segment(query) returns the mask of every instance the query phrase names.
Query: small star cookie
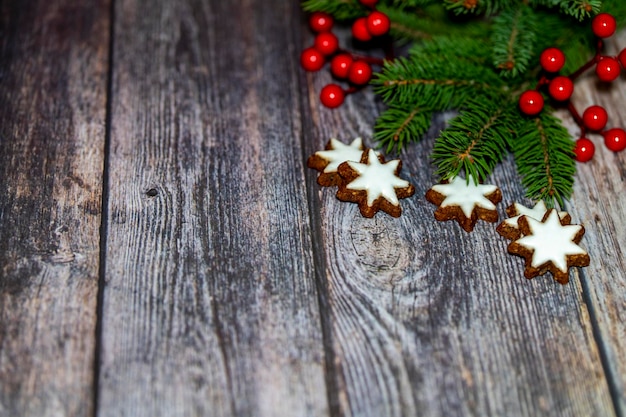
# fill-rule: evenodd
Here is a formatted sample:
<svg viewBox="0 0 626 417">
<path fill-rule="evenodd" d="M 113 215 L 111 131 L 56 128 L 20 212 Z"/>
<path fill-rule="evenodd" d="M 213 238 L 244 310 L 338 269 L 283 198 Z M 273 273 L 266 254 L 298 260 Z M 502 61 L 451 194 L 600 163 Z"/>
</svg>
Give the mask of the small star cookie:
<svg viewBox="0 0 626 417">
<path fill-rule="evenodd" d="M 394 217 L 398 217 L 402 214 L 399 199 L 412 196 L 416 190 L 409 182 L 398 177 L 401 166 L 401 160 L 393 160 L 385 163 L 378 158 L 374 150 L 369 149 L 363 152 L 360 162 L 348 161 L 339 165 L 338 171 L 342 179 L 339 184 L 337 196 L 340 200 L 358 203 L 361 214 L 365 217 L 372 218 L 380 209 Z"/>
<path fill-rule="evenodd" d="M 572 225 L 564 223 L 556 210 L 550 209 L 540 221 L 523 214 L 518 220 L 519 228 L 523 236 L 509 244 L 508 249 L 510 253 L 524 257 L 526 261 L 524 273 L 525 277 L 529 279 L 551 272 L 555 280 L 561 284 L 566 284 L 569 280 L 569 267 L 584 267 L 589 265 L 590 261 L 588 253 L 578 245 L 585 231 L 583 225 Z"/>
<path fill-rule="evenodd" d="M 361 137 L 355 139 L 348 145 L 341 142 L 336 139 L 332 138 L 327 144 L 324 151 L 318 151 L 307 159 L 307 166 L 321 172 L 317 179 L 318 184 L 322 186 L 334 186 L 338 185 L 341 179 L 337 172 L 338 166 L 345 161 L 360 161 L 364 148 Z"/>
<path fill-rule="evenodd" d="M 522 234 L 518 225 L 518 219 L 523 215 L 524 215 L 536 220 L 542 220 L 547 210 L 544 200 L 539 200 L 532 209 L 518 203 L 514 203 L 507 208 L 506 211 L 509 217 L 499 224 L 496 229 L 499 234 L 508 239 L 513 240 L 520 238 Z M 570 224 L 571 218 L 567 212 L 562 211 L 558 212 L 562 224 Z"/>
<path fill-rule="evenodd" d="M 425 197 L 430 202 L 439 206 L 434 213 L 435 218 L 439 221 L 456 220 L 465 231 L 471 232 L 479 219 L 492 223 L 498 221 L 498 214 L 496 210 L 496 204 L 500 202 L 502 198 L 501 192 L 496 185 L 475 184 L 473 178 L 469 175 L 469 182 L 459 176 L 457 176 L 449 182 L 435 185 L 428 190 Z"/>
</svg>

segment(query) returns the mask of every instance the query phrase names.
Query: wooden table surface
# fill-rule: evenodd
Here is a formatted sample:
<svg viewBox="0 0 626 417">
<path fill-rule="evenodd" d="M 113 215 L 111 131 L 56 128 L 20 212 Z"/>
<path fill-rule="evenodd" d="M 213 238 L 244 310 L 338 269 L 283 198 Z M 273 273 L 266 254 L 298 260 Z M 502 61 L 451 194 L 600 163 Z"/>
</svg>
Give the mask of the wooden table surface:
<svg viewBox="0 0 626 417">
<path fill-rule="evenodd" d="M 235 0 L 3 0 L 0 11 L 0 416 L 626 416 L 626 153 L 614 154 L 598 143 L 595 160 L 579 167 L 573 196 L 565 209 L 588 230 L 581 244 L 590 251 L 591 266 L 571 272 L 569 285 L 559 285 L 548 275 L 529 281 L 523 278 L 523 259 L 506 254 L 507 241 L 496 233 L 494 225 L 482 223 L 469 235 L 453 222 L 437 223 L 423 193 L 436 181 L 428 156 L 445 117 L 438 117 L 428 139 L 405 150 L 402 175 L 416 186 L 416 196 L 403 201 L 404 213 L 398 220 L 381 213 L 369 220 L 361 217 L 355 204 L 337 202 L 332 189 L 320 189 L 305 159 L 334 136 L 345 142 L 361 135 L 370 146 L 373 123 L 382 106 L 369 91 L 352 96 L 334 112 L 319 105 L 319 89 L 331 79 L 328 73 L 306 74 L 299 67 L 299 52 L 313 40 L 297 1 Z M 578 83 L 574 99 L 578 107 L 604 104 L 614 125 L 626 126 L 626 81 L 624 77 L 607 90 L 588 78 Z M 499 213 L 512 201 L 526 202 L 511 158 L 497 168 L 491 180 L 504 191 Z M 623 34 L 608 45 L 615 52 L 626 45 Z"/>
</svg>

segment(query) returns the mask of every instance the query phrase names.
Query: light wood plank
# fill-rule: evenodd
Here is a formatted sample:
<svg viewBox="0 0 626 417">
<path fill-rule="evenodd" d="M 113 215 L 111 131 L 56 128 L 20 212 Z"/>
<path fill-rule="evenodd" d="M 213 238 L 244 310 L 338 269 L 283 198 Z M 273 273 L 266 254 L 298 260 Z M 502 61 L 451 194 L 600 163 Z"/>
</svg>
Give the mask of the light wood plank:
<svg viewBox="0 0 626 417">
<path fill-rule="evenodd" d="M 0 268 L 0 416 L 86 416 L 93 412 L 95 334 L 99 260 L 99 229 L 101 222 L 101 199 L 105 130 L 106 79 L 108 64 L 109 6 L 107 0 L 85 3 L 73 0 L 44 1 L 10 1 L 0 4 Z"/>
<path fill-rule="evenodd" d="M 422 197 L 436 180 L 428 158 L 432 149 L 432 138 L 442 126 L 441 122 L 434 127 L 429 140 L 409 147 L 403 155 L 403 176 L 417 186 L 416 196 L 404 202 L 404 213 L 398 221 L 381 213 L 371 220 L 360 217 L 356 205 L 338 202 L 332 189 L 320 190 L 315 183 L 315 171 L 308 174 L 309 191 L 320 213 L 322 236 L 315 244 L 323 249 L 327 265 L 324 297 L 328 298 L 329 329 L 337 391 L 331 399 L 342 415 L 375 416 L 423 415 L 428 416 L 538 416 L 614 415 L 612 402 L 577 273 L 572 275 L 572 282 L 566 286 L 559 285 L 548 276 L 529 281 L 523 278 L 523 261 L 506 253 L 507 241 L 496 233 L 495 225 L 481 224 L 469 235 L 454 222 L 438 223 L 433 218 L 434 207 Z M 369 137 L 377 111 L 370 93 L 360 93 L 349 98 L 345 106 L 333 111 L 322 108 L 316 94 L 330 79 L 327 73 L 310 76 L 309 117 L 314 128 L 305 139 L 308 153 L 321 149 L 330 136 L 347 141 L 357 136 Z M 496 170 L 492 179 L 503 191 L 504 200 L 499 209 L 502 218 L 506 206 L 514 201 L 526 202 L 511 159 Z M 587 237 L 585 244 L 592 244 L 594 238 Z"/>
<path fill-rule="evenodd" d="M 305 194 L 295 45 L 299 29 L 299 8 L 294 2 L 194 0 L 156 2 L 125 0 L 116 3 L 116 18 L 112 118 L 111 189 L 106 257 L 107 273 L 103 313 L 102 376 L 99 393 L 100 416 L 225 416 L 326 416 L 325 360 L 313 267 L 307 198 Z"/>
<path fill-rule="evenodd" d="M 605 148 L 602 135 L 589 134 L 596 146 L 596 152 L 593 160 L 586 164 L 580 164 L 570 209 L 587 227 L 586 241 L 590 251 L 591 265 L 584 270 L 583 279 L 597 320 L 607 370 L 612 379 L 615 402 L 622 415 L 626 415 L 626 259 L 624 255 L 626 246 L 626 185 L 625 180 L 626 152 L 614 153 Z M 609 114 L 608 127 L 626 128 L 626 82 L 623 77 L 608 85 L 599 85 L 591 70 L 587 77 L 577 83 L 574 100 L 581 112 L 587 107 L 594 104 L 603 105 Z M 626 46 L 626 30 L 608 40 L 606 52 L 615 55 Z M 579 131 L 570 120 L 568 126 L 573 134 L 579 135 Z"/>
</svg>

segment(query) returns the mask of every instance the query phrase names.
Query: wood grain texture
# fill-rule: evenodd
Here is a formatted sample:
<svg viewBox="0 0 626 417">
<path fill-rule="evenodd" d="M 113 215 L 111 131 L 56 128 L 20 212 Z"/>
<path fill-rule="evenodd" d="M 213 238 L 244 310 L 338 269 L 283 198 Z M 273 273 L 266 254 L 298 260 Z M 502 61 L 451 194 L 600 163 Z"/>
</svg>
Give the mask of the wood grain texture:
<svg viewBox="0 0 626 417">
<path fill-rule="evenodd" d="M 581 276 L 597 322 L 600 344 L 606 362 L 605 367 L 613 382 L 612 388 L 616 407 L 622 416 L 626 415 L 626 260 L 625 252 L 626 240 L 626 153 L 613 153 L 605 147 L 602 136 L 598 134 L 589 134 L 596 146 L 595 158 L 589 163 L 579 165 L 574 194 L 568 208 L 587 228 L 586 243 L 593 261 Z M 597 83 L 592 73 L 577 84 L 574 101 L 581 112 L 590 105 L 599 104 L 606 108 L 609 115 L 608 127 L 626 127 L 626 82 L 623 77 L 608 85 Z M 626 30 L 608 40 L 606 52 L 615 55 L 626 46 Z M 569 129 L 575 136 L 580 133 L 572 121 L 567 119 Z"/>
<path fill-rule="evenodd" d="M 86 416 L 93 411 L 95 333 L 99 250 L 99 237 L 105 129 L 106 84 L 109 23 L 108 1 L 94 1 L 87 5 L 77 0 L 43 1 L 20 1 L 3 1 L 0 6 L 0 361 L 0 416 Z"/>
<path fill-rule="evenodd" d="M 294 2 L 235 1 L 197 0 L 153 2 L 134 0 L 116 2 L 115 25 L 109 213 L 104 301 L 99 416 L 172 416 L 318 416 L 327 415 L 324 352 L 314 275 L 310 225 L 304 181 L 298 89 L 297 47 L 300 10 Z"/>
<path fill-rule="evenodd" d="M 332 189 L 319 189 L 315 183 L 315 171 L 308 174 L 309 190 L 320 214 L 321 234 L 313 244 L 324 250 L 327 263 L 324 286 L 328 303 L 328 322 L 337 392 L 330 402 L 337 405 L 337 415 L 380 416 L 424 415 L 429 416 L 538 416 L 614 415 L 612 399 L 577 272 L 572 274 L 572 282 L 566 286 L 559 285 L 548 276 L 529 281 L 523 277 L 523 261 L 506 253 L 506 240 L 497 234 L 494 226 L 482 222 L 468 235 L 455 222 L 439 223 L 432 218 L 435 208 L 422 197 L 436 180 L 428 158 L 432 149 L 432 138 L 443 126 L 441 120 L 435 124 L 428 140 L 408 148 L 403 155 L 403 176 L 416 186 L 416 196 L 403 202 L 403 215 L 398 221 L 381 213 L 372 220 L 361 218 L 356 205 L 338 202 Z M 335 111 L 322 109 L 315 94 L 309 97 L 311 134 L 305 141 L 309 153 L 321 149 L 329 137 L 338 137 L 345 142 L 357 136 L 370 137 L 374 119 L 378 113 L 368 92 L 349 97 L 345 106 Z M 502 189 L 504 200 L 498 207 L 502 218 L 506 206 L 515 201 L 525 202 L 512 160 L 508 160 L 494 172 L 492 181 Z M 311 91 L 317 91 L 329 80 L 325 73 L 308 77 Z"/>
</svg>

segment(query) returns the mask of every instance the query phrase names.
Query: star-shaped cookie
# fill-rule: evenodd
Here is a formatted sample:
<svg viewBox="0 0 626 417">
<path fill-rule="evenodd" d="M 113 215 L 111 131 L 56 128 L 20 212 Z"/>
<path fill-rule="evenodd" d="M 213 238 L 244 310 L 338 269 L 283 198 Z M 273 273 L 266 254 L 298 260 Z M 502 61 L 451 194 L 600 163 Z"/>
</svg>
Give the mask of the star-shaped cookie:
<svg viewBox="0 0 626 417">
<path fill-rule="evenodd" d="M 401 166 L 401 160 L 393 160 L 385 163 L 379 160 L 374 150 L 370 149 L 363 152 L 360 162 L 347 161 L 339 165 L 338 172 L 342 179 L 339 184 L 337 196 L 340 200 L 358 203 L 361 214 L 365 217 L 372 218 L 380 209 L 394 217 L 399 217 L 401 213 L 399 199 L 409 197 L 414 194 L 415 188 L 409 182 L 398 177 Z"/>
<path fill-rule="evenodd" d="M 338 166 L 345 161 L 360 161 L 364 148 L 361 137 L 354 139 L 348 146 L 336 139 L 332 138 L 327 144 L 324 151 L 318 151 L 307 159 L 307 166 L 321 172 L 317 179 L 318 184 L 322 186 L 335 186 L 340 183 L 341 178 L 337 172 Z"/>
<path fill-rule="evenodd" d="M 518 224 L 518 219 L 523 215 L 524 215 L 536 220 L 542 220 L 547 211 L 547 208 L 544 201 L 542 199 L 536 203 L 534 207 L 530 208 L 518 203 L 514 203 L 507 208 L 506 211 L 509 217 L 501 222 L 496 229 L 498 233 L 506 238 L 512 240 L 517 239 L 522 236 Z M 563 210 L 558 213 L 562 223 L 565 224 L 570 224 L 571 218 L 569 214 Z"/>
<path fill-rule="evenodd" d="M 457 176 L 449 182 L 435 185 L 428 190 L 425 197 L 430 202 L 439 206 L 434 213 L 435 218 L 439 221 L 456 220 L 465 231 L 471 232 L 479 219 L 492 223 L 498 221 L 498 215 L 496 209 L 496 204 L 500 202 L 502 198 L 501 192 L 496 185 L 475 184 L 473 178 L 469 177 L 469 182 L 459 176 Z"/>
<path fill-rule="evenodd" d="M 519 228 L 523 236 L 510 243 L 508 247 L 508 252 L 524 257 L 526 261 L 524 274 L 526 278 L 531 278 L 551 272 L 557 282 L 565 285 L 569 280 L 569 268 L 589 266 L 590 260 L 588 253 L 578 245 L 585 231 L 583 225 L 574 225 L 564 224 L 559 218 L 557 210 L 551 209 L 544 216 L 542 220 L 537 220 L 525 215 L 520 217 L 518 221 Z"/>
</svg>

